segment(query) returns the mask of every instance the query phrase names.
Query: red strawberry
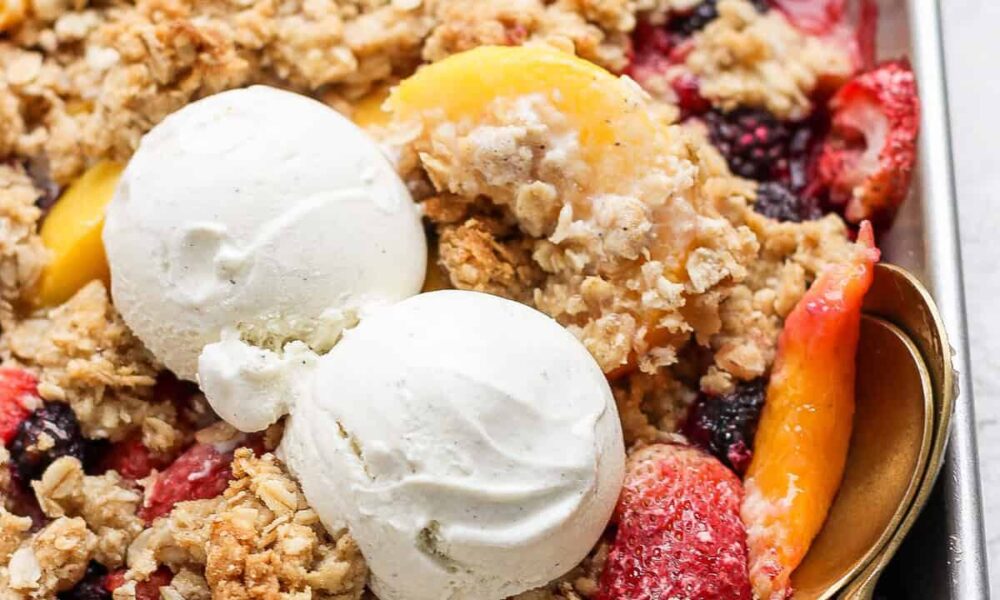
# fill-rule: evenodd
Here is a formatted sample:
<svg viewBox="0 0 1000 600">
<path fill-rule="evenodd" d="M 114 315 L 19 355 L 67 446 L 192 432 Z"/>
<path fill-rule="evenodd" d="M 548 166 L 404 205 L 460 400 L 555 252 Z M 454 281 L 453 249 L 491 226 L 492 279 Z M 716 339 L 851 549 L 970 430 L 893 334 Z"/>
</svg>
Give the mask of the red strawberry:
<svg viewBox="0 0 1000 600">
<path fill-rule="evenodd" d="M 650 600 L 664 598 L 675 600 L 750 600 L 751 594 L 747 563 L 746 532 L 738 514 L 744 493 L 739 479 L 716 459 L 692 447 L 660 444 L 644 448 L 630 455 L 623 491 L 616 511 L 617 531 L 599 586 L 597 600 Z"/>
<path fill-rule="evenodd" d="M 12 440 L 16 433 L 18 426 L 31 412 L 28 407 L 37 404 L 37 380 L 31 373 L 17 368 L 0 368 L 0 438 L 5 446 Z"/>
<path fill-rule="evenodd" d="M 803 31 L 815 35 L 823 35 L 831 33 L 835 29 L 846 21 L 846 0 L 771 0 L 771 4 L 783 13 L 792 24 Z"/>
<path fill-rule="evenodd" d="M 162 472 L 158 473 L 148 488 L 146 500 L 138 515 L 148 523 L 170 512 L 176 503 L 183 501 L 212 498 L 219 495 L 225 490 L 232 476 L 231 465 L 234 449 L 220 449 L 211 444 L 195 444 L 179 457 Z"/>
<path fill-rule="evenodd" d="M 877 3 L 873 0 L 861 0 L 850 5 L 857 5 L 857 11 L 849 12 L 847 0 L 771 0 L 771 4 L 781 11 L 792 25 L 810 35 L 825 38 L 848 52 L 856 69 L 860 69 L 871 66 L 874 61 L 874 46 L 877 26 L 878 12 Z"/>
<path fill-rule="evenodd" d="M 160 600 L 160 587 L 166 586 L 171 583 L 173 576 L 172 572 L 165 567 L 161 567 L 151 574 L 147 580 L 137 583 L 135 591 L 135 600 Z M 126 583 L 125 570 L 121 569 L 108 574 L 104 580 L 104 587 L 106 591 L 112 592 Z"/>
<path fill-rule="evenodd" d="M 149 475 L 153 469 L 162 469 L 170 465 L 170 457 L 166 455 L 155 453 L 143 444 L 140 437 L 133 437 L 112 444 L 105 451 L 98 463 L 98 472 L 113 470 L 126 479 L 135 480 L 143 478 Z"/>
<path fill-rule="evenodd" d="M 818 173 L 820 183 L 828 187 L 831 203 L 843 206 L 846 219 L 854 224 L 866 219 L 888 224 L 907 194 L 916 157 L 916 146 L 919 124 L 919 102 L 914 74 L 906 61 L 890 61 L 856 77 L 846 84 L 830 101 L 832 116 L 831 129 L 819 158 Z"/>
</svg>

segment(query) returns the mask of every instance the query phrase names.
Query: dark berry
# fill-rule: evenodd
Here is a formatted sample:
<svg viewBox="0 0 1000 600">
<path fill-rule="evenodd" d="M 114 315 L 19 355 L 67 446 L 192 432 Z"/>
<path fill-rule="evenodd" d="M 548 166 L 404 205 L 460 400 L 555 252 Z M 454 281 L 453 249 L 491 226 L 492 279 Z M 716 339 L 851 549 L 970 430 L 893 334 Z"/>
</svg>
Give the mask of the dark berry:
<svg viewBox="0 0 1000 600">
<path fill-rule="evenodd" d="M 759 185 L 757 191 L 757 199 L 754 205 L 754 210 L 765 216 L 778 221 L 800 222 L 819 218 L 821 213 L 815 200 L 794 193 L 784 185 L 776 182 L 767 182 Z"/>
<path fill-rule="evenodd" d="M 748 466 L 752 455 L 753 440 L 765 399 L 766 380 L 762 378 L 750 382 L 738 384 L 734 391 L 723 395 L 701 394 L 692 409 L 684 428 L 684 433 L 694 443 L 710 452 L 739 474 L 743 474 Z"/>
<path fill-rule="evenodd" d="M 789 145 L 792 136 L 790 128 L 766 111 L 757 109 L 741 108 L 728 113 L 713 111 L 706 113 L 705 118 L 711 141 L 725 157 L 733 173 L 742 177 L 763 181 L 769 180 L 781 173 L 788 171 Z"/>
<path fill-rule="evenodd" d="M 19 425 L 15 436 L 10 445 L 10 452 L 17 475 L 24 482 L 39 478 L 46 468 L 58 458 L 65 456 L 73 456 L 84 462 L 87 445 L 81 433 L 77 419 L 71 408 L 64 403 L 50 402 L 33 412 Z"/>
<path fill-rule="evenodd" d="M 667 26 L 669 30 L 683 36 L 689 36 L 701 30 L 709 23 L 718 17 L 717 0 L 706 0 L 688 12 L 671 16 Z M 751 0 L 752 4 L 761 12 L 765 12 L 769 9 L 768 0 Z"/>
<path fill-rule="evenodd" d="M 57 597 L 60 600 L 110 600 L 113 596 L 105 587 L 105 581 L 108 571 L 103 565 L 94 561 L 91 561 L 82 580 L 70 590 L 59 593 Z"/>
</svg>

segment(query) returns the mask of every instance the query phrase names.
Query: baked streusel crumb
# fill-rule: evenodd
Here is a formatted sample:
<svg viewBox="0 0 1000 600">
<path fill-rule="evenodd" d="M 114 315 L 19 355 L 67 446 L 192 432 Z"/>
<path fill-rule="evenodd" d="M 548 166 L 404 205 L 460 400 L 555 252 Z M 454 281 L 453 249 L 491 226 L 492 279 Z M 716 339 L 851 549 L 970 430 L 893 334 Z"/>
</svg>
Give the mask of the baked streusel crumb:
<svg viewBox="0 0 1000 600">
<path fill-rule="evenodd" d="M 349 532 L 327 532 L 282 463 L 270 453 L 280 442 L 281 425 L 264 432 L 262 445 L 232 450 L 246 439 L 218 420 L 198 396 L 185 406 L 155 390 L 169 376 L 127 328 L 102 281 L 92 281 L 61 306 L 41 309 L 29 301 L 49 257 L 38 232 L 48 201 L 98 160 L 128 161 L 145 133 L 180 107 L 220 91 L 261 83 L 311 95 L 349 116 L 424 65 L 484 45 L 542 45 L 575 54 L 613 72 L 633 74 L 654 97 L 626 78 L 631 94 L 623 110 L 647 110 L 657 125 L 655 157 L 603 188 L 570 122 L 542 95 L 497 99 L 480 122 L 427 114 L 416 122 L 371 125 L 422 207 L 435 258 L 447 281 L 434 284 L 510 297 L 545 312 L 578 336 L 610 379 L 629 452 L 655 442 L 674 441 L 698 395 L 721 395 L 770 372 L 784 320 L 821 269 L 850 255 L 847 225 L 835 214 L 803 223 L 779 222 L 754 212 L 758 183 L 735 176 L 694 117 L 688 119 L 673 83 L 694 76 L 705 111 L 724 113 L 747 106 L 766 110 L 782 121 L 808 117 L 818 92 L 838 86 L 857 66 L 839 42 L 804 34 L 776 10 L 760 12 L 747 0 L 717 1 L 718 15 L 689 37 L 670 64 L 643 81 L 633 70 L 633 32 L 641 23 L 658 27 L 702 4 L 697 0 L 36 0 L 0 3 L 0 361 L 38 376 L 37 395 L 24 408 L 55 402 L 71 406 L 87 444 L 103 452 L 129 441 L 159 456 L 175 457 L 193 443 L 211 446 L 231 461 L 231 481 L 220 496 L 174 503 L 156 518 L 141 518 L 165 463 L 135 478 L 63 455 L 32 482 L 17 481 L 5 447 L 0 454 L 0 600 L 51 599 L 77 585 L 95 564 L 119 578 L 115 600 L 144 600 L 149 584 L 166 600 L 353 600 L 375 598 L 365 587 L 369 569 Z M 595 598 L 610 542 L 604 539 L 567 576 L 512 600 L 582 600 Z"/>
<path fill-rule="evenodd" d="M 694 36 L 692 49 L 684 65 L 699 78 L 701 94 L 726 111 L 742 106 L 763 107 L 781 118 L 796 120 L 808 116 L 812 108 L 811 95 L 821 84 L 835 89 L 855 70 L 849 57 L 839 45 L 798 32 L 777 10 L 761 15 L 747 0 L 721 0 L 718 4 L 719 18 L 708 24 L 702 32 Z"/>
<path fill-rule="evenodd" d="M 168 451 L 182 439 L 172 426 L 176 418 L 174 405 L 164 402 L 152 402 L 152 393 L 159 367 L 148 352 L 127 328 L 114 308 L 102 283 L 94 280 L 63 305 L 31 316 L 5 329 L 0 336 L 0 356 L 7 365 L 20 365 L 39 375 L 39 393 L 43 399 L 68 403 L 73 409 L 86 436 L 92 438 L 122 439 L 134 430 L 141 429 L 149 447 L 161 451 Z"/>
</svg>

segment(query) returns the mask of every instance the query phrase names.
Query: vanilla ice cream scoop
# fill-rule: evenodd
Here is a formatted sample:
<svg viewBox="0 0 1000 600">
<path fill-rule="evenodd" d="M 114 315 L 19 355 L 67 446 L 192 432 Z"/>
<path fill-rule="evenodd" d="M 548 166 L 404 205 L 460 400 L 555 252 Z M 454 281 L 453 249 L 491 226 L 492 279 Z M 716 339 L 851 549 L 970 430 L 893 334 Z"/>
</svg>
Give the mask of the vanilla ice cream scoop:
<svg viewBox="0 0 1000 600">
<path fill-rule="evenodd" d="M 550 582 L 578 564 L 598 540 L 612 513 L 623 478 L 625 446 L 612 393 L 598 365 L 576 338 L 544 314 L 512 301 L 474 292 L 442 291 L 414 296 L 365 319 L 315 364 L 314 374 L 292 409 L 279 453 L 301 482 L 306 498 L 330 530 L 348 526 L 371 568 L 371 587 L 381 600 L 498 600 Z"/>
<path fill-rule="evenodd" d="M 426 243 L 418 212 L 404 184 L 374 142 L 348 120 L 321 103 L 292 93 L 259 86 L 217 94 L 189 105 L 167 118 L 146 135 L 127 167 L 107 213 L 103 237 L 110 265 L 114 303 L 132 330 L 158 358 L 181 378 L 195 380 L 199 356 L 206 345 L 217 343 L 244 344 L 243 352 L 280 350 L 295 340 L 311 351 L 324 352 L 365 312 L 419 292 L 424 278 Z"/>
</svg>

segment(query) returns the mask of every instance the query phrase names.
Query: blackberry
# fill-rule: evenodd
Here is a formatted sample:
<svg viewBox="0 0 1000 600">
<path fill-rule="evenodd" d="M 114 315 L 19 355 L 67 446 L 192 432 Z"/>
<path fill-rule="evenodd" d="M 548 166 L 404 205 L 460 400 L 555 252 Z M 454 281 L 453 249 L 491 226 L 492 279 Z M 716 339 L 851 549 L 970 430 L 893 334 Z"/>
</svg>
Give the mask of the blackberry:
<svg viewBox="0 0 1000 600">
<path fill-rule="evenodd" d="M 71 408 L 64 403 L 50 402 L 30 414 L 19 426 L 9 448 L 13 465 L 21 481 L 26 483 L 39 477 L 50 464 L 58 458 L 65 456 L 73 456 L 84 462 L 87 445 L 81 433 L 77 419 Z"/>
<path fill-rule="evenodd" d="M 687 37 L 701 30 L 709 23 L 718 17 L 717 0 L 705 0 L 690 11 L 682 14 L 672 15 L 668 23 L 668 29 L 672 32 Z M 752 4 L 762 13 L 767 11 L 769 7 L 768 0 L 751 0 Z"/>
<path fill-rule="evenodd" d="M 72 589 L 62 592 L 57 595 L 58 600 L 110 600 L 112 596 L 111 592 L 107 591 L 105 587 L 105 578 L 108 572 L 104 566 L 94 561 L 91 561 L 82 580 L 75 585 Z"/>
<path fill-rule="evenodd" d="M 726 159 L 732 172 L 739 176 L 760 181 L 766 181 L 788 172 L 790 145 L 792 134 L 790 127 L 779 121 L 770 113 L 764 110 L 747 108 L 740 108 L 728 113 L 724 113 L 714 110 L 706 113 L 705 120 L 709 130 L 710 139 Z"/>
<path fill-rule="evenodd" d="M 753 381 L 738 384 L 735 390 L 725 395 L 713 395 L 701 394 L 692 409 L 684 428 L 685 435 L 695 444 L 710 452 L 741 476 L 749 465 L 752 454 L 753 440 L 765 399 L 766 380 L 761 378 Z"/>
<path fill-rule="evenodd" d="M 820 218 L 821 212 L 815 201 L 802 195 L 797 195 L 784 185 L 776 182 L 767 182 L 759 185 L 757 189 L 757 199 L 754 205 L 754 210 L 767 217 L 780 221 L 800 222 Z"/>
</svg>

